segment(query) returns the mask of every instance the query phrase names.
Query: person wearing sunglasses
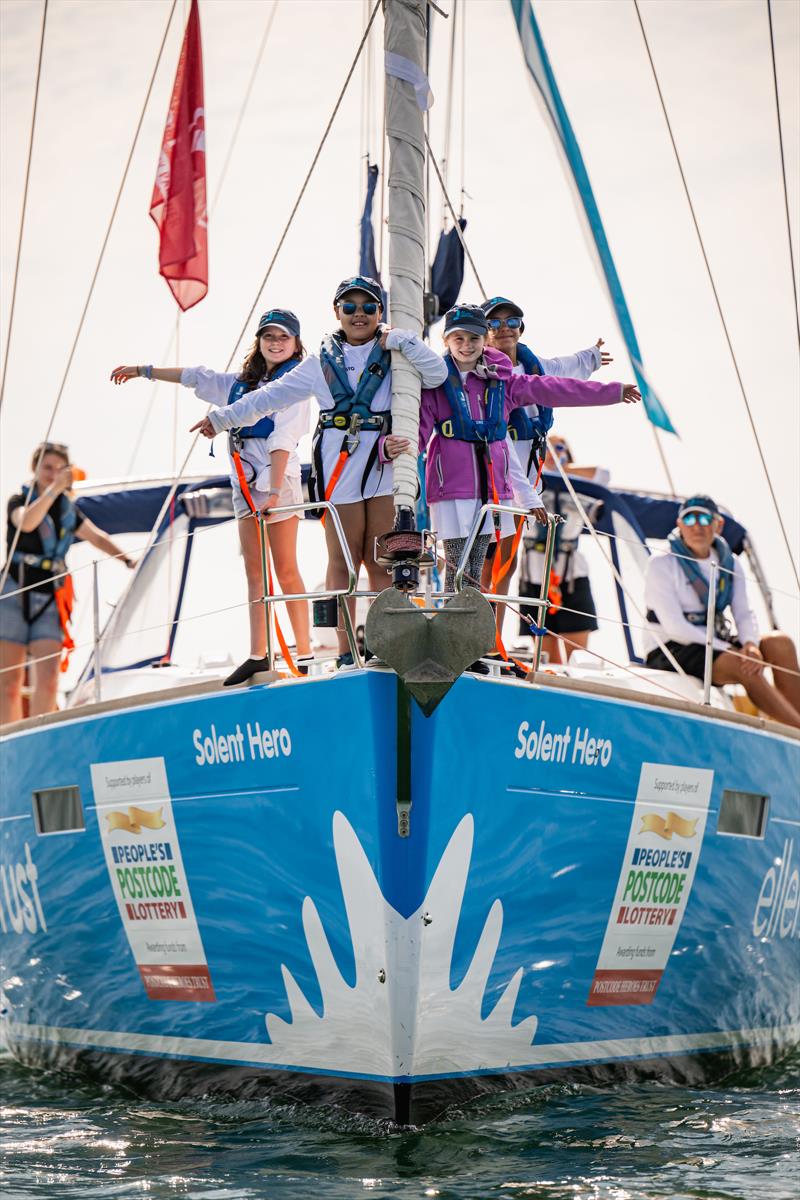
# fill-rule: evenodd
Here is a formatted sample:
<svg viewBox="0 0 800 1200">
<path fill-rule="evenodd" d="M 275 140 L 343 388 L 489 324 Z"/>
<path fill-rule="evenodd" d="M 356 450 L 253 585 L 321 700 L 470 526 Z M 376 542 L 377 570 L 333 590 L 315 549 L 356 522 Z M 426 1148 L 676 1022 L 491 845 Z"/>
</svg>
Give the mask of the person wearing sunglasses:
<svg viewBox="0 0 800 1200">
<path fill-rule="evenodd" d="M 754 612 L 750 608 L 744 571 L 723 537 L 724 519 L 715 501 L 707 495 L 695 495 L 680 507 L 676 528 L 668 537 L 668 553 L 650 556 L 646 572 L 645 595 L 648 622 L 687 674 L 703 680 L 704 676 L 706 629 L 711 563 L 717 563 L 712 682 L 716 685 L 737 684 L 742 686 L 755 706 L 766 716 L 800 729 L 800 680 L 796 648 L 790 638 L 779 630 L 760 637 Z M 646 633 L 647 666 L 661 670 L 676 669 L 652 636 Z M 766 667 L 772 667 L 773 683 L 764 674 Z"/>
<path fill-rule="evenodd" d="M 447 311 L 444 328 L 446 380 L 434 389 L 423 387 L 420 416 L 420 452 L 427 448 L 426 491 L 433 526 L 444 543 L 446 566 L 446 590 L 453 589 L 455 570 L 477 510 L 488 501 L 509 505 L 516 490 L 511 473 L 514 452 L 506 436 L 510 413 L 518 406 L 541 402 L 556 407 L 602 406 L 637 402 L 641 397 L 635 385 L 609 384 L 512 373 L 509 357 L 487 346 L 488 321 L 481 307 L 464 303 Z M 474 545 L 467 570 L 475 585 L 479 584 L 484 558 L 493 533 L 499 536 L 514 532 L 513 514 L 503 513 L 497 526 L 488 514 Z M 519 495 L 520 507 L 539 508 L 533 488 L 523 476 L 522 483 L 529 495 Z"/>
<path fill-rule="evenodd" d="M 66 669 L 73 642 L 69 632 L 74 597 L 71 576 L 66 573 L 66 557 L 74 541 L 85 541 L 132 569 L 135 561 L 123 553 L 107 534 L 86 517 L 70 493 L 75 480 L 86 476 L 71 464 L 67 446 L 49 441 L 38 446 L 31 459 L 31 481 L 8 500 L 6 543 L 10 560 L 0 600 L 0 725 L 23 718 L 22 688 L 28 654 L 32 692 L 27 713 L 32 717 L 57 710 L 59 672 Z"/>
<path fill-rule="evenodd" d="M 300 513 L 268 515 L 273 508 L 302 504 L 301 466 L 297 451 L 298 440 L 307 433 L 310 420 L 309 390 L 292 409 L 239 430 L 233 429 L 229 445 L 233 502 L 247 583 L 250 639 L 250 654 L 224 681 L 225 687 L 241 684 L 267 668 L 265 628 L 263 606 L 257 603 L 264 593 L 259 528 L 252 514 L 259 510 L 269 517 L 269 545 L 279 586 L 285 594 L 297 594 L 306 591 L 297 561 L 297 537 Z M 112 371 L 111 380 L 120 385 L 137 376 L 192 388 L 199 399 L 218 407 L 226 408 L 264 383 L 282 378 L 305 359 L 298 318 L 290 309 L 272 308 L 260 318 L 252 344 L 238 373 L 216 372 L 205 367 L 118 366 Z M 307 601 L 289 601 L 286 606 L 296 641 L 296 665 L 301 674 L 307 673 L 311 657 L 309 612 Z"/>
<path fill-rule="evenodd" d="M 375 539 L 392 527 L 394 516 L 391 461 L 408 446 L 406 440 L 391 434 L 391 349 L 401 352 L 419 373 L 424 387 L 434 387 L 447 377 L 443 360 L 412 332 L 382 327 L 383 296 L 380 284 L 368 276 L 352 276 L 340 281 L 332 302 L 339 327 L 324 340 L 318 356 L 309 356 L 296 369 L 250 393 L 230 406 L 216 410 L 192 428 L 209 438 L 232 426 L 248 426 L 269 412 L 279 413 L 313 394 L 319 404 L 320 414 L 312 446 L 313 496 L 335 503 L 356 572 L 365 567 L 371 590 L 383 590 L 387 585 L 386 571 L 374 559 Z M 324 523 L 329 562 L 325 585 L 332 590 L 348 586 L 347 566 L 331 522 Z M 345 633 L 339 630 L 339 666 L 353 665 Z"/>
<path fill-rule="evenodd" d="M 563 520 L 556 526 L 554 555 L 549 587 L 550 609 L 538 619 L 535 609 L 521 608 L 520 636 L 530 637 L 530 630 L 524 616 L 546 626 L 548 632 L 541 645 L 550 662 L 567 663 L 574 649 L 586 649 L 592 632 L 597 630 L 596 608 L 589 577 L 589 563 L 579 549 L 579 539 L 585 531 L 584 517 L 567 491 L 548 487 L 546 482 L 540 499 L 547 511 L 558 514 Z M 552 432 L 547 439 L 543 471 L 557 474 L 561 472 L 606 486 L 611 475 L 606 468 L 575 464 L 567 439 Z M 518 590 L 520 595 L 539 596 L 544 568 L 544 553 L 547 531 L 546 526 L 539 524 L 531 534 L 523 537 Z M 593 522 L 603 502 L 582 495 L 581 502 L 588 519 Z"/>
<path fill-rule="evenodd" d="M 517 303 L 504 296 L 493 296 L 481 304 L 488 321 L 488 345 L 506 355 L 511 361 L 514 374 L 544 375 L 588 380 L 596 370 L 613 362 L 612 356 L 602 349 L 604 342 L 600 337 L 592 347 L 564 356 L 545 359 L 535 353 L 520 339 L 525 330 L 524 311 Z M 552 407 L 544 405 L 529 405 L 515 410 L 509 420 L 509 433 L 522 469 L 534 487 L 539 491 L 545 451 L 544 440 L 553 423 Z M 514 533 L 490 546 L 484 571 L 484 586 L 489 586 L 494 554 L 499 554 L 502 565 L 499 574 L 496 568 L 494 590 L 507 594 L 517 564 L 510 559 L 516 556 Z M 503 610 L 498 606 L 498 619 L 502 622 Z"/>
</svg>

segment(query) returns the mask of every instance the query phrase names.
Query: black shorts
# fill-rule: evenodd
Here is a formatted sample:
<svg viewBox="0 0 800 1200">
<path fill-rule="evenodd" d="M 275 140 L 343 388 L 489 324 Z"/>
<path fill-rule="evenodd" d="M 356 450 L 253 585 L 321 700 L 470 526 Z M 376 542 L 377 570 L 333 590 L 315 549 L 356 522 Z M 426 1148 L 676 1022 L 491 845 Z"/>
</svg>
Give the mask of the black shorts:
<svg viewBox="0 0 800 1200">
<path fill-rule="evenodd" d="M 572 633 L 596 631 L 598 627 L 595 605 L 588 577 L 578 577 L 562 587 L 562 600 L 565 608 L 578 610 L 574 612 L 559 608 L 555 613 L 547 613 L 543 624 L 549 633 L 568 635 Z M 519 595 L 539 596 L 540 585 L 525 582 L 521 582 Z M 523 607 L 521 611 L 528 615 L 538 624 L 542 624 L 536 610 Z M 530 633 L 528 625 L 520 620 L 520 633 L 524 635 Z"/>
<path fill-rule="evenodd" d="M 705 645 L 696 643 L 686 644 L 673 641 L 664 643 L 686 674 L 703 680 L 705 672 Z M 646 666 L 655 669 L 674 672 L 675 668 L 661 649 L 657 647 L 649 653 L 645 661 Z M 712 650 L 712 663 L 725 651 Z M 740 642 L 731 642 L 731 649 L 740 649 Z"/>
</svg>

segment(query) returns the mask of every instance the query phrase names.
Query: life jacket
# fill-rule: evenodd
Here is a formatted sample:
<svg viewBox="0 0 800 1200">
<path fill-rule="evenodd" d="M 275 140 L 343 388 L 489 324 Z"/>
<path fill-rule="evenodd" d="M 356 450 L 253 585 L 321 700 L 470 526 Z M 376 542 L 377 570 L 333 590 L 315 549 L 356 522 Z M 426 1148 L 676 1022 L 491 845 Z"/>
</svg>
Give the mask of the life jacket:
<svg viewBox="0 0 800 1200">
<path fill-rule="evenodd" d="M 64 574 L 66 567 L 66 554 L 74 539 L 77 522 L 77 509 L 71 498 L 62 492 L 61 519 L 58 529 L 49 511 L 37 528 L 42 546 L 42 554 L 15 551 L 11 559 L 23 568 L 20 574 L 20 584 L 24 586 L 24 568 L 31 567 L 62 577 L 53 581 L 53 593 L 40 608 L 33 612 L 31 608 L 32 591 L 22 591 L 21 596 L 23 617 L 28 624 L 33 624 L 54 602 L 57 608 L 62 631 L 62 656 L 59 670 L 66 671 L 74 645 L 69 628 L 74 604 L 74 588 L 71 576 Z M 22 484 L 21 492 L 26 499 L 35 500 L 36 490 Z"/>
<path fill-rule="evenodd" d="M 732 640 L 732 632 L 725 614 L 732 599 L 734 558 L 729 545 L 720 535 L 714 537 L 713 546 L 717 553 L 719 562 L 715 588 L 715 632 L 724 640 Z M 675 554 L 686 579 L 697 595 L 702 607 L 702 612 L 685 612 L 684 617 L 693 625 L 706 625 L 709 594 L 709 582 L 700 568 L 697 560 L 681 538 L 677 530 L 673 530 L 667 539 L 671 553 Z"/>
<path fill-rule="evenodd" d="M 391 353 L 380 345 L 381 327 L 354 390 L 350 383 L 343 351 L 344 339 L 341 331 L 335 331 L 323 341 L 319 355 L 321 370 L 334 402 L 334 408 L 320 411 L 312 446 L 312 472 L 309 481 L 309 496 L 315 500 L 329 500 L 348 460 L 359 444 L 361 431 L 388 434 L 391 430 L 391 415 L 389 411 L 373 412 L 371 406 L 375 396 L 391 368 Z M 329 429 L 338 429 L 343 434 L 338 461 L 329 481 L 325 482 L 322 454 L 322 434 Z M 368 456 L 361 482 L 362 496 L 369 476 L 378 457 L 380 441 L 376 438 Z"/>
<path fill-rule="evenodd" d="M 240 439 L 259 438 L 268 438 L 274 430 L 275 424 L 274 419 L 268 416 L 264 416 L 252 426 L 239 428 L 236 432 Z M 232 386 L 227 401 L 228 405 L 235 403 L 245 395 L 260 385 L 253 382 L 237 379 Z M 299 364 L 300 358 L 293 357 L 276 367 L 270 376 L 268 382 L 272 381 L 287 373 Z"/>
<path fill-rule="evenodd" d="M 471 416 L 468 397 L 452 357 L 449 353 L 443 357 L 448 369 L 448 375 L 442 386 L 451 411 L 451 417 L 436 423 L 437 432 L 444 437 L 474 443 L 486 444 L 504 440 L 507 433 L 507 425 L 504 415 L 505 383 L 497 377 L 489 377 L 484 399 L 485 407 L 485 416 L 483 420 L 477 420 Z"/>
<path fill-rule="evenodd" d="M 62 492 L 63 500 L 61 507 L 61 523 L 58 530 L 50 512 L 43 519 L 37 529 L 42 545 L 42 554 L 15 551 L 12 557 L 12 561 L 56 575 L 64 572 L 66 554 L 73 541 L 77 520 L 77 510 L 73 501 Z M 31 502 L 36 499 L 36 491 L 23 484 L 21 491 L 26 500 L 30 497 Z"/>
<path fill-rule="evenodd" d="M 542 496 L 542 505 L 557 515 L 565 517 L 565 503 L 567 507 L 566 518 L 555 525 L 552 565 L 548 595 L 551 601 L 550 613 L 554 612 L 563 604 L 562 585 L 567 584 L 571 559 L 577 550 L 580 537 L 583 531 L 583 524 L 568 518 L 575 513 L 574 504 L 567 493 L 556 491 Z M 533 535 L 524 539 L 524 553 L 544 554 L 546 546 L 547 526 L 536 522 Z M 584 501 L 589 521 L 593 520 L 598 505 Z"/>
<path fill-rule="evenodd" d="M 318 428 L 322 429 L 331 427 L 345 430 L 351 426 L 353 416 L 360 418 L 359 429 L 384 432 L 386 413 L 372 413 L 371 403 L 390 369 L 391 353 L 380 345 L 380 328 L 372 349 L 354 390 L 349 382 L 343 347 L 343 336 L 341 331 L 334 332 L 323 341 L 319 355 L 322 372 L 334 401 L 333 409 L 321 412 Z"/>
</svg>

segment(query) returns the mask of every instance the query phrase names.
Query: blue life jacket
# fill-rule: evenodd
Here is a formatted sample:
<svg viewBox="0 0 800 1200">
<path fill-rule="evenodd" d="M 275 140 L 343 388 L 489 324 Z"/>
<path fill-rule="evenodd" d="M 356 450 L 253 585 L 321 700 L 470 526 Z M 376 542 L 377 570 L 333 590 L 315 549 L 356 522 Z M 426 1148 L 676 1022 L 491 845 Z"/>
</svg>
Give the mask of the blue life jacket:
<svg viewBox="0 0 800 1200">
<path fill-rule="evenodd" d="M 361 430 L 375 430 L 386 432 L 388 413 L 373 413 L 371 407 L 373 399 L 390 370 L 391 353 L 380 345 L 380 330 L 354 390 L 350 383 L 343 350 L 343 336 L 341 331 L 334 332 L 323 341 L 319 355 L 322 372 L 334 401 L 334 409 L 321 411 L 317 429 L 334 428 L 345 430 L 349 427 L 354 416 L 359 417 Z"/>
<path fill-rule="evenodd" d="M 536 416 L 531 416 L 522 406 L 511 411 L 508 422 L 510 436 L 515 440 L 528 441 L 538 441 L 545 438 L 554 421 L 554 416 L 552 408 L 537 404 L 538 412 Z M 520 342 L 517 346 L 517 357 L 526 375 L 544 375 L 539 358 L 526 346 Z"/>
<path fill-rule="evenodd" d="M 243 439 L 252 438 L 268 438 L 274 430 L 275 424 L 274 419 L 268 416 L 263 416 L 254 425 L 240 428 L 237 432 L 238 436 Z M 239 379 L 232 385 L 227 402 L 228 406 L 236 402 L 259 385 Z M 296 367 L 300 361 L 297 357 L 293 357 L 276 367 L 268 382 L 275 380 Z"/>
<path fill-rule="evenodd" d="M 449 353 L 443 357 L 449 371 L 443 387 L 451 412 L 451 418 L 436 423 L 436 429 L 443 437 L 474 443 L 491 443 L 504 440 L 507 433 L 507 426 L 504 414 L 505 386 L 503 381 L 496 377 L 489 379 L 485 395 L 485 416 L 483 420 L 477 420 L 471 416 L 468 397 L 452 357 Z"/>
<path fill-rule="evenodd" d="M 697 594 L 702 606 L 702 613 L 685 613 L 684 616 L 693 624 L 706 624 L 706 617 L 709 594 L 709 583 L 699 566 L 697 561 L 681 538 L 677 530 L 673 530 L 667 539 L 671 552 L 676 555 L 679 563 L 689 583 Z M 718 556 L 720 569 L 717 573 L 716 584 L 715 609 L 717 620 L 717 632 L 730 640 L 730 632 L 721 620 L 725 611 L 730 604 L 733 587 L 733 573 L 734 561 L 732 552 L 727 542 L 720 536 L 715 536 L 713 544 Z"/>
<path fill-rule="evenodd" d="M 15 551 L 12 557 L 13 562 L 58 574 L 64 571 L 66 554 L 73 541 L 77 520 L 77 510 L 75 504 L 66 494 L 62 492 L 63 500 L 61 507 L 61 523 L 58 529 L 50 512 L 44 517 L 37 529 L 42 545 L 42 554 Z M 30 494 L 31 502 L 37 498 L 35 488 L 31 489 L 26 485 L 22 485 L 21 491 L 26 500 Z"/>
</svg>

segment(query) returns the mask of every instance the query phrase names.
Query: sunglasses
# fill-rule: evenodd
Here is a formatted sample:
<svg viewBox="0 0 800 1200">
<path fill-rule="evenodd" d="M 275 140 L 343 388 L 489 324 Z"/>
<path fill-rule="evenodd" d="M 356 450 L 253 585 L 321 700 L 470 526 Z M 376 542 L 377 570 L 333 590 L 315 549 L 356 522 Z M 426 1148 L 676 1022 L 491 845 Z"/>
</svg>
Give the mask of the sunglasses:
<svg viewBox="0 0 800 1200">
<path fill-rule="evenodd" d="M 357 304 L 353 302 L 342 302 L 338 305 L 344 315 L 351 316 L 360 311 L 365 315 L 371 316 L 376 314 L 379 305 L 375 302 L 368 302 L 361 304 Z"/>
<path fill-rule="evenodd" d="M 707 527 L 711 525 L 714 519 L 713 514 L 706 512 L 689 512 L 680 518 L 683 524 L 688 527 L 693 527 L 696 523 L 702 527 Z"/>
<path fill-rule="evenodd" d="M 565 443 L 555 442 L 551 442 L 550 447 L 552 451 L 559 454 L 564 453 L 569 453 L 568 448 Z"/>
<path fill-rule="evenodd" d="M 495 318 L 488 319 L 488 325 L 491 330 L 496 331 L 505 326 L 510 329 L 515 330 L 520 328 L 522 324 L 522 319 L 517 317 L 503 318 L 505 319 Z"/>
</svg>

